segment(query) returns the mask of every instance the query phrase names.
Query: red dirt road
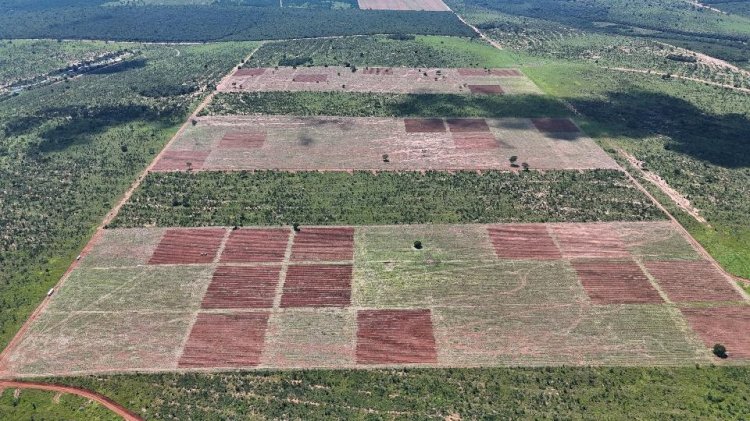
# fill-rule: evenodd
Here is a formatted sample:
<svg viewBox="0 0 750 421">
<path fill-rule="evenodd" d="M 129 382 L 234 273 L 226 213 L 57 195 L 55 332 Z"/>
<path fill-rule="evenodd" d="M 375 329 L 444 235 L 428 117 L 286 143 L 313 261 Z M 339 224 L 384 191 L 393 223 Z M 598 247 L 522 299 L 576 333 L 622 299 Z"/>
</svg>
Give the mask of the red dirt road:
<svg viewBox="0 0 750 421">
<path fill-rule="evenodd" d="M 144 420 L 121 405 L 109 398 L 101 394 L 83 389 L 70 386 L 33 382 L 10 381 L 0 380 L 0 389 L 7 388 L 30 389 L 64 393 L 77 395 L 97 402 L 127 421 L 141 421 Z"/>
</svg>

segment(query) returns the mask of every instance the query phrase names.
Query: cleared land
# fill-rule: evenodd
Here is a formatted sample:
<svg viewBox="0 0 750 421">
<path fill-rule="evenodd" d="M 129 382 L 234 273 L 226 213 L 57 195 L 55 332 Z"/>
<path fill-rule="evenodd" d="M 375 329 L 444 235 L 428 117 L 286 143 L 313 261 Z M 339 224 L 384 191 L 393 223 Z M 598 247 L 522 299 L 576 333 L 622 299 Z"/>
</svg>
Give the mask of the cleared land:
<svg viewBox="0 0 750 421">
<path fill-rule="evenodd" d="M 400 171 L 405 170 L 520 169 L 522 163 L 527 163 L 531 169 L 619 169 L 617 163 L 568 119 L 429 119 L 263 116 L 233 117 L 202 117 L 172 144 L 155 167 L 154 171 L 197 170 L 247 170 L 270 169 L 293 170 L 335 170 L 339 171 L 362 170 Z M 514 155 L 516 159 L 514 166 L 509 160 Z"/>
<path fill-rule="evenodd" d="M 288 228 L 109 229 L 11 353 L 6 361 L 12 374 L 26 376 L 117 371 L 236 368 L 409 366 L 620 365 L 679 365 L 713 361 L 709 347 L 718 341 L 727 344 L 731 361 L 745 361 L 750 355 L 745 335 L 750 307 L 745 295 L 717 270 L 704 261 L 671 222 L 589 223 L 585 224 L 421 225 L 342 227 L 302 227 L 298 233 Z M 213 258 L 210 263 L 172 263 L 153 258 L 176 238 L 193 238 L 192 247 Z M 699 296 L 686 308 L 679 298 L 707 285 L 722 293 Z M 674 279 L 661 273 L 665 264 L 701 268 Z M 222 233 L 218 249 L 213 243 L 216 232 Z"/>
<path fill-rule="evenodd" d="M 359 8 L 361 9 L 378 10 L 406 10 L 429 11 L 450 11 L 450 8 L 441 0 L 358 0 Z"/>
<path fill-rule="evenodd" d="M 429 68 L 379 67 L 365 67 L 361 68 L 337 66 L 307 67 L 242 68 L 235 71 L 233 75 L 218 86 L 218 91 L 227 92 L 312 91 L 324 91 L 420 94 L 542 94 L 533 82 L 516 69 L 506 68 L 501 69 L 455 68 L 441 69 Z"/>
</svg>

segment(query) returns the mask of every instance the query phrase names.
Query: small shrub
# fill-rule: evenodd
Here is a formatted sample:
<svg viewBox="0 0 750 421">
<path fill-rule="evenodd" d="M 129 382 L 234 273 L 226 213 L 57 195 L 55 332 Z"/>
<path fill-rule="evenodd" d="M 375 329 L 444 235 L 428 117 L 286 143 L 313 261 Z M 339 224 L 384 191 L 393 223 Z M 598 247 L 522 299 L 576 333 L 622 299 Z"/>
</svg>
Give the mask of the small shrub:
<svg viewBox="0 0 750 421">
<path fill-rule="evenodd" d="M 295 232 L 299 232 L 300 230 L 300 228 L 299 223 L 293 223 L 292 225 L 293 229 Z"/>
<path fill-rule="evenodd" d="M 422 242 L 418 240 L 414 242 L 413 247 L 418 250 L 421 250 L 423 247 Z"/>
</svg>

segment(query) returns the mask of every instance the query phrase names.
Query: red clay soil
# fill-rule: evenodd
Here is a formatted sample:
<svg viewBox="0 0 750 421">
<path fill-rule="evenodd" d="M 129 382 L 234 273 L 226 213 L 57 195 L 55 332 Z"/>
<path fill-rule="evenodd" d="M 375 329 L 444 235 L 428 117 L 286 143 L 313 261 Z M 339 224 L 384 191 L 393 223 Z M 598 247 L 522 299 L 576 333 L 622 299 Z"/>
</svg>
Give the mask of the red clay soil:
<svg viewBox="0 0 750 421">
<path fill-rule="evenodd" d="M 236 71 L 233 75 L 234 76 L 258 76 L 264 74 L 266 70 L 265 68 L 241 68 Z"/>
<path fill-rule="evenodd" d="M 750 311 L 750 306 L 739 306 L 735 307 L 689 308 L 680 309 L 694 331 L 696 331 L 707 347 L 711 348 L 718 343 L 725 346 L 730 359 L 737 358 L 750 359 Z"/>
<path fill-rule="evenodd" d="M 285 257 L 285 253 L 290 233 L 289 229 L 238 229 L 230 232 L 229 237 L 220 258 L 220 263 L 241 263 L 258 262 L 281 263 Z"/>
<path fill-rule="evenodd" d="M 597 261 L 575 261 L 571 264 L 576 271 L 584 289 L 594 304 L 627 304 L 664 303 L 657 290 L 650 284 L 649 280 L 638 265 L 632 261 L 599 260 Z"/>
<path fill-rule="evenodd" d="M 164 234 L 149 261 L 149 264 L 201 264 L 212 263 L 219 249 L 226 231 L 222 229 L 181 229 L 168 229 Z"/>
<path fill-rule="evenodd" d="M 142 421 L 142 418 L 138 416 L 113 400 L 99 393 L 76 387 L 54 384 L 35 382 L 30 382 L 6 380 L 0 380 L 0 390 L 7 388 L 25 389 L 40 390 L 61 393 L 72 394 L 95 401 L 127 421 Z"/>
<path fill-rule="evenodd" d="M 357 340 L 356 357 L 357 363 L 366 364 L 437 363 L 437 355 L 430 310 L 426 309 L 408 310 L 362 310 L 357 313 Z"/>
<path fill-rule="evenodd" d="M 361 70 L 362 74 L 369 75 L 393 75 L 393 70 L 390 68 L 374 67 L 371 67 Z"/>
<path fill-rule="evenodd" d="M 630 255 L 624 243 L 612 227 L 611 225 L 603 224 L 566 224 L 562 225 L 553 225 L 552 228 L 553 235 L 557 238 L 563 257 L 568 258 L 608 258 L 629 257 Z"/>
<path fill-rule="evenodd" d="M 220 266 L 216 270 L 204 296 L 201 307 L 207 309 L 272 308 L 277 286 L 279 282 L 280 266 Z"/>
<path fill-rule="evenodd" d="M 268 313 L 238 313 L 230 314 L 200 313 L 193 327 L 178 364 L 182 368 L 228 368 L 251 367 L 259 364 L 265 338 L 269 315 Z"/>
<path fill-rule="evenodd" d="M 423 119 L 410 119 L 408 118 L 404 120 L 405 129 L 407 133 L 442 133 L 446 131 L 445 125 L 442 119 L 431 118 Z"/>
<path fill-rule="evenodd" d="M 452 138 L 457 149 L 478 150 L 485 150 L 498 149 L 500 145 L 492 133 L 453 133 Z"/>
<path fill-rule="evenodd" d="M 516 69 L 489 69 L 467 68 L 458 69 L 459 75 L 464 76 L 490 76 L 513 77 L 521 77 L 524 75 Z"/>
<path fill-rule="evenodd" d="M 653 261 L 645 263 L 647 269 L 667 295 L 671 301 L 678 302 L 731 301 L 742 301 L 743 297 L 730 285 L 729 280 L 708 261 Z"/>
<path fill-rule="evenodd" d="M 354 241 L 354 228 L 350 227 L 336 228 L 303 228 L 295 235 L 291 259 L 296 262 L 305 261 L 349 261 L 353 259 Z"/>
<path fill-rule="evenodd" d="M 342 307 L 349 306 L 351 302 L 352 265 L 293 265 L 288 268 L 280 307 Z"/>
<path fill-rule="evenodd" d="M 503 88 L 499 85 L 468 85 L 469 90 L 473 94 L 503 94 L 504 92 Z"/>
<path fill-rule="evenodd" d="M 314 83 L 325 82 L 328 80 L 328 76 L 324 74 L 304 74 L 295 76 L 292 80 L 293 82 Z"/>
<path fill-rule="evenodd" d="M 542 132 L 558 133 L 563 132 L 579 132 L 580 130 L 571 120 L 564 118 L 536 118 L 531 121 L 537 129 Z"/>
<path fill-rule="evenodd" d="M 561 254 L 559 250 L 544 224 L 534 224 L 504 225 L 488 228 L 489 237 L 493 244 L 495 252 L 498 258 L 505 259 L 520 259 L 553 260 L 561 259 Z"/>
<path fill-rule="evenodd" d="M 264 132 L 245 132 L 231 131 L 226 133 L 220 141 L 218 147 L 221 149 L 250 149 L 262 147 L 266 139 L 267 134 Z"/>
<path fill-rule="evenodd" d="M 490 132 L 490 129 L 485 119 L 446 119 L 449 128 L 452 133 L 475 132 Z"/>
<path fill-rule="evenodd" d="M 152 166 L 151 170 L 156 171 L 182 171 L 190 169 L 201 169 L 210 152 L 208 151 L 174 151 L 166 150 L 156 163 Z"/>
</svg>

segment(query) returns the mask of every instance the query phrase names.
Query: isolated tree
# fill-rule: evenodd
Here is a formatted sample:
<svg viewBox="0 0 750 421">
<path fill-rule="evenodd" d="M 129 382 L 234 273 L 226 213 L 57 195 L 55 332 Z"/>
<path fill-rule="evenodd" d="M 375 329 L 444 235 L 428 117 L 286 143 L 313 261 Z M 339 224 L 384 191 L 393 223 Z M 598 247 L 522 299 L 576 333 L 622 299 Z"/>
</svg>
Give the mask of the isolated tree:
<svg viewBox="0 0 750 421">
<path fill-rule="evenodd" d="M 418 240 L 414 242 L 413 247 L 418 250 L 422 249 L 423 247 L 422 242 Z"/>
<path fill-rule="evenodd" d="M 297 224 L 296 222 L 292 224 L 293 229 L 295 232 L 299 232 L 300 231 L 300 227 L 298 222 Z"/>
<path fill-rule="evenodd" d="M 713 353 L 718 357 L 724 359 L 728 357 L 725 346 L 718 343 L 714 345 L 713 349 Z"/>
<path fill-rule="evenodd" d="M 390 162 L 389 159 L 389 155 L 387 154 L 383 154 L 382 157 L 383 162 L 387 163 Z"/>
</svg>

